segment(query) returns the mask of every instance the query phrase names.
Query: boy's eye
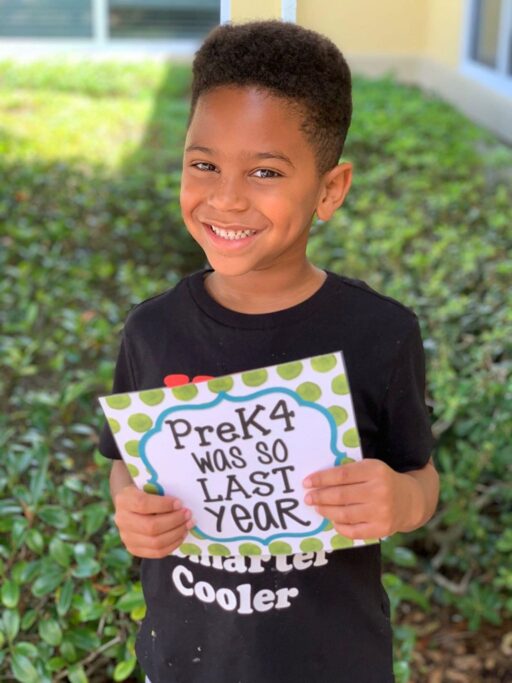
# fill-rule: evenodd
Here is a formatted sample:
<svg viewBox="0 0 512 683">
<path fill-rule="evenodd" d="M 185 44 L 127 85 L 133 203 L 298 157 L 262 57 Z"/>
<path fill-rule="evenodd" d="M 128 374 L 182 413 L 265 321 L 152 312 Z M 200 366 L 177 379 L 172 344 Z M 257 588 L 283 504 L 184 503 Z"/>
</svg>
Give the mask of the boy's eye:
<svg viewBox="0 0 512 683">
<path fill-rule="evenodd" d="M 205 171 L 215 169 L 215 165 L 205 162 L 198 162 L 191 165 L 201 171 Z M 208 168 L 203 168 L 205 167 L 210 167 Z"/>
<path fill-rule="evenodd" d="M 282 177 L 280 173 L 270 169 L 257 169 L 253 174 L 261 174 L 256 176 L 257 177 L 263 179 Z M 200 171 L 208 172 L 216 170 L 216 168 L 213 164 L 206 162 L 196 162 L 192 164 L 192 167 L 196 168 Z"/>
<path fill-rule="evenodd" d="M 259 173 L 264 174 L 256 177 L 265 178 L 272 178 L 281 177 L 281 174 L 277 172 L 270 169 L 256 169 L 258 170 L 254 173 Z"/>
</svg>

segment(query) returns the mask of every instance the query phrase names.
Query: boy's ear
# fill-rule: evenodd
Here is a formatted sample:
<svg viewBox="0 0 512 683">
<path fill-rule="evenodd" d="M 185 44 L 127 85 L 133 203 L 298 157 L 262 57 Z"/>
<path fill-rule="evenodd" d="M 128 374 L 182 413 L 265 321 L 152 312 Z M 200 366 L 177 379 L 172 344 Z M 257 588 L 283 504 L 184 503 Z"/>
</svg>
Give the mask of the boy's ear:
<svg viewBox="0 0 512 683">
<path fill-rule="evenodd" d="M 349 190 L 352 179 L 352 163 L 346 162 L 336 166 L 325 174 L 322 184 L 319 200 L 316 207 L 316 212 L 319 219 L 325 221 L 329 219 L 337 208 L 341 206 Z"/>
</svg>

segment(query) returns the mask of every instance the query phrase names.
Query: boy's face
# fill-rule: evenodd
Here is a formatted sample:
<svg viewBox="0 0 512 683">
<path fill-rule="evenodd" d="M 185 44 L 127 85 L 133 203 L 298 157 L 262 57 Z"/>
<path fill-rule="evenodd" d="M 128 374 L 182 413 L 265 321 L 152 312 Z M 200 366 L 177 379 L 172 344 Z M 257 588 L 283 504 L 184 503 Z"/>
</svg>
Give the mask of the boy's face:
<svg viewBox="0 0 512 683">
<path fill-rule="evenodd" d="M 180 199 L 183 218 L 189 232 L 203 249 L 213 269 L 224 276 L 234 276 L 259 271 L 293 269 L 304 263 L 307 241 L 313 215 L 316 209 L 320 218 L 327 219 L 326 179 L 332 172 L 318 177 L 313 149 L 300 128 L 301 119 L 283 100 L 253 88 L 219 87 L 199 97 L 186 138 Z M 345 190 L 337 205 L 341 204 L 350 184 L 349 172 L 344 174 Z"/>
</svg>

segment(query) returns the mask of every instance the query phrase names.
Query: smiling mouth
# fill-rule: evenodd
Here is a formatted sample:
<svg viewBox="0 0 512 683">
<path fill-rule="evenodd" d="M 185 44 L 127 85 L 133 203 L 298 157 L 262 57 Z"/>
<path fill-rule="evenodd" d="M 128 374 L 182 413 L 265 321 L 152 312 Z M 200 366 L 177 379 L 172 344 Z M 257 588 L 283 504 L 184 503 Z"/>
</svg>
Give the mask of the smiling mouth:
<svg viewBox="0 0 512 683">
<path fill-rule="evenodd" d="M 240 240 L 245 239 L 255 234 L 257 231 L 249 229 L 237 230 L 229 230 L 221 228 L 211 224 L 204 224 L 209 229 L 217 236 L 229 241 L 236 240 Z"/>
</svg>

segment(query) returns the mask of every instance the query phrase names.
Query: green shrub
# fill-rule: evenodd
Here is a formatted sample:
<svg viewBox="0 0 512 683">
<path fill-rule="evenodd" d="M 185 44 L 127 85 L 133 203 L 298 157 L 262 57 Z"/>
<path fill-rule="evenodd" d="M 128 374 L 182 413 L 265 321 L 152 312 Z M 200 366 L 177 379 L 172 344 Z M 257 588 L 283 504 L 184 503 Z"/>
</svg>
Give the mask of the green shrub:
<svg viewBox="0 0 512 683">
<path fill-rule="evenodd" d="M 203 266 L 203 256 L 185 234 L 178 206 L 179 176 L 177 153 L 183 138 L 188 74 L 142 66 L 24 67 L 0 64 L 2 81 L 0 182 L 0 394 L 4 408 L 0 418 L 0 575 L 5 577 L 0 592 L 0 678 L 42 683 L 67 679 L 79 683 L 104 675 L 104 680 L 124 680 L 136 673 L 133 647 L 136 625 L 144 613 L 137 563 L 123 548 L 112 520 L 107 481 L 109 466 L 95 449 L 101 418 L 96 397 L 110 390 L 119 331 L 131 304 L 172 286 L 182 274 Z M 309 253 L 319 264 L 361 279 L 416 309 L 422 322 L 428 363 L 429 390 L 439 442 L 435 458 L 444 480 L 439 515 L 425 528 L 411 535 L 391 537 L 383 546 L 386 559 L 385 579 L 394 616 L 403 600 L 428 610 L 433 603 L 452 604 L 476 630 L 483 619 L 496 623 L 512 611 L 512 575 L 506 563 L 512 547 L 510 493 L 505 484 L 511 463 L 510 388 L 510 182 L 511 152 L 441 102 L 386 79 L 374 82 L 355 79 L 355 121 L 346 150 L 355 167 L 355 181 L 344 208 L 328 223 L 315 225 Z M 71 107 L 75 95 L 80 99 L 84 119 L 77 113 L 76 129 L 94 127 L 96 105 L 114 95 L 120 108 L 118 133 L 98 127 L 95 143 L 106 160 L 87 152 L 87 136 L 76 138 L 73 154 L 59 151 L 59 127 L 46 126 L 46 101 L 54 91 Z M 415 638 L 411 628 L 396 628 L 396 680 L 405 683 Z M 13 105 L 20 97 L 32 103 L 23 139 L 16 138 Z M 408 580 L 411 571 L 429 574 L 430 591 L 418 591 Z M 132 137 L 121 135 L 125 123 L 143 143 L 134 150 Z M 153 107 L 148 101 L 159 88 Z"/>
</svg>

